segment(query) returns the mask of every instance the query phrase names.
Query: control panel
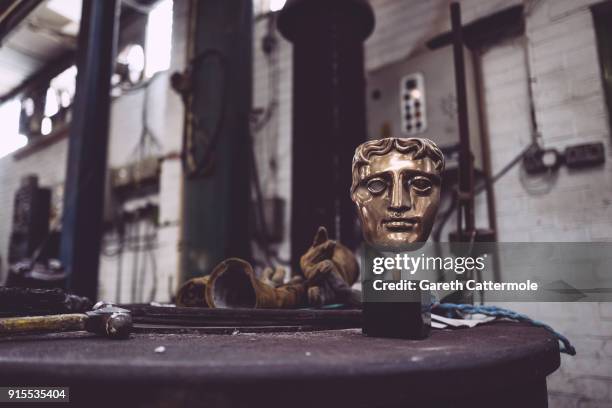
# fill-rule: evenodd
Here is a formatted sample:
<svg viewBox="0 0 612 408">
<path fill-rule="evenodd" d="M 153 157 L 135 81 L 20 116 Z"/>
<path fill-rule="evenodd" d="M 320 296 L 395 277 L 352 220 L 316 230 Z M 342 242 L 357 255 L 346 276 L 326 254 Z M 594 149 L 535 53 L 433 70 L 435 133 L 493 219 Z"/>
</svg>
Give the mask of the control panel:
<svg viewBox="0 0 612 408">
<path fill-rule="evenodd" d="M 409 136 L 416 135 L 423 132 L 427 129 L 427 114 L 425 96 L 425 84 L 423 73 L 413 73 L 402 78 L 399 85 L 400 91 L 400 95 L 399 99 L 400 103 L 401 127 L 403 133 Z"/>
</svg>

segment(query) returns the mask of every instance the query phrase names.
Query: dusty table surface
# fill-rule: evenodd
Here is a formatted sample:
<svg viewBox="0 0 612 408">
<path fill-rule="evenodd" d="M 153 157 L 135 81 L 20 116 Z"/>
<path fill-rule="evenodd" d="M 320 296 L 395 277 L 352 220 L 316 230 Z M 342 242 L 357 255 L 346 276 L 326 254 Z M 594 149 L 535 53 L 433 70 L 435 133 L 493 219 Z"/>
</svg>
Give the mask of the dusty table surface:
<svg viewBox="0 0 612 408">
<path fill-rule="evenodd" d="M 197 401 L 216 401 L 215 405 L 240 406 L 256 399 L 273 397 L 274 403 L 299 405 L 320 404 L 319 397 L 323 395 L 332 405 L 354 399 L 353 405 L 374 406 L 386 402 L 448 400 L 477 397 L 475 389 L 486 390 L 498 395 L 542 382 L 546 376 L 558 368 L 560 361 L 557 341 L 545 330 L 521 324 L 501 322 L 460 330 L 433 330 L 430 338 L 419 341 L 365 337 L 359 329 L 288 333 L 238 333 L 233 335 L 197 334 L 134 334 L 128 341 L 110 340 L 83 333 L 69 333 L 22 337 L 0 338 L 0 384 L 45 384 L 72 385 L 74 394 L 100 384 L 110 384 L 132 390 L 147 390 L 147 397 L 194 398 L 194 391 L 198 394 Z M 155 351 L 160 345 L 166 349 L 160 353 Z"/>
</svg>

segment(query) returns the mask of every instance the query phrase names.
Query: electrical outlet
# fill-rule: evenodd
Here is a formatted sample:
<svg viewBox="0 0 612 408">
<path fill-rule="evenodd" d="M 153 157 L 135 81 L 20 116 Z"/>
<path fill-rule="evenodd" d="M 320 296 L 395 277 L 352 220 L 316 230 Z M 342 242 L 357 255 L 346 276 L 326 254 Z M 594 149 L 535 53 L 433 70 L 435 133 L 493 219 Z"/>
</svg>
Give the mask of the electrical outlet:
<svg viewBox="0 0 612 408">
<path fill-rule="evenodd" d="M 603 143 L 599 142 L 600 143 L 590 143 L 571 146 L 566 147 L 564 154 L 565 165 L 569 168 L 582 168 L 596 166 L 603 164 L 605 161 L 605 152 Z"/>
<path fill-rule="evenodd" d="M 562 163 L 562 157 L 556 149 L 543 149 L 539 147 L 532 147 L 523 156 L 523 165 L 527 174 L 533 175 L 551 171 L 556 171 Z"/>
</svg>

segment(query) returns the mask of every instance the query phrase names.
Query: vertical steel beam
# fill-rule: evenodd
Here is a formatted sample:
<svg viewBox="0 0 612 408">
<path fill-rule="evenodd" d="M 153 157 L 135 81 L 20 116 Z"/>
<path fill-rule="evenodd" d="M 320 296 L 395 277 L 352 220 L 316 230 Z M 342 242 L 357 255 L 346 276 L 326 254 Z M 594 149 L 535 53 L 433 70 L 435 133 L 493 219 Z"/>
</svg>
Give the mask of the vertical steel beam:
<svg viewBox="0 0 612 408">
<path fill-rule="evenodd" d="M 118 0 L 88 0 L 83 2 L 77 57 L 78 74 L 71 122 L 65 190 L 61 251 L 61 258 L 69 274 L 69 287 L 72 292 L 97 299 L 99 261 L 102 230 L 102 221 L 109 126 L 110 92 L 110 80 L 114 68 L 119 4 Z"/>
</svg>

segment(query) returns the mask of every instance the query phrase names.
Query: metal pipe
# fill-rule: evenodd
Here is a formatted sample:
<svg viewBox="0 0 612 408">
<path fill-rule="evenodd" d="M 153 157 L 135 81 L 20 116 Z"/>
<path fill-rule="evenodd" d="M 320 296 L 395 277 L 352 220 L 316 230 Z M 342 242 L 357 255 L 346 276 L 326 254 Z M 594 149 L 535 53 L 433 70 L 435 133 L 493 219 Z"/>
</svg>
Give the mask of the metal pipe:
<svg viewBox="0 0 612 408">
<path fill-rule="evenodd" d="M 479 48 L 477 51 L 473 49 L 472 56 L 476 88 L 476 92 L 480 132 L 481 151 L 486 194 L 489 229 L 493 232 L 493 241 L 498 241 L 494 181 L 492 173 L 491 152 L 488 125 L 486 118 L 485 99 L 485 92 L 483 84 L 482 59 L 482 52 Z M 501 281 L 501 267 L 499 253 L 499 247 L 495 245 L 493 251 L 493 277 L 495 281 Z M 481 302 L 484 302 L 484 291 L 481 296 Z"/>
<path fill-rule="evenodd" d="M 485 97 L 483 84 L 482 63 L 482 55 L 480 50 L 472 52 L 472 59 L 473 63 L 476 88 L 476 92 L 480 132 L 481 153 L 483 172 L 484 173 L 489 227 L 493 232 L 497 241 L 497 231 L 496 210 L 494 186 L 492 176 L 491 152 L 488 128 L 486 117 L 485 102 Z"/>
<path fill-rule="evenodd" d="M 119 4 L 118 0 L 90 0 L 84 2 L 80 27 L 77 60 L 78 73 L 70 134 L 64 204 L 61 250 L 61 258 L 69 276 L 69 287 L 74 292 L 92 299 L 97 298 L 99 262 L 102 233 L 102 219 L 107 155 L 110 102 L 110 79 L 114 68 L 117 34 Z"/>
<path fill-rule="evenodd" d="M 469 127 L 465 75 L 465 65 L 463 51 L 463 37 L 461 23 L 461 12 L 459 3 L 453 2 L 450 7 L 453 38 L 453 50 L 457 104 L 460 146 L 459 159 L 459 207 L 458 211 L 463 211 L 465 215 L 465 220 L 466 232 L 470 233 L 475 230 L 474 201 L 474 183 L 473 158 L 470 147 Z M 464 238 L 462 232 L 458 231 L 459 237 Z"/>
<path fill-rule="evenodd" d="M 535 105 L 533 93 L 533 88 L 531 68 L 531 64 L 529 48 L 529 41 L 526 35 L 523 38 L 523 48 L 525 64 L 525 70 L 527 78 L 526 82 L 527 88 L 527 100 L 529 109 L 530 119 L 529 123 L 530 127 L 532 143 L 537 143 L 539 135 L 538 123 L 537 122 Z"/>
</svg>

